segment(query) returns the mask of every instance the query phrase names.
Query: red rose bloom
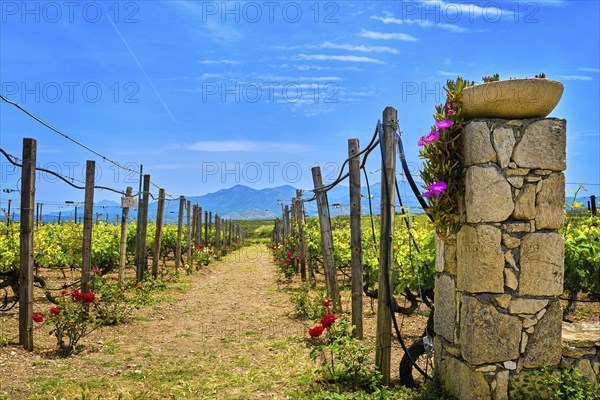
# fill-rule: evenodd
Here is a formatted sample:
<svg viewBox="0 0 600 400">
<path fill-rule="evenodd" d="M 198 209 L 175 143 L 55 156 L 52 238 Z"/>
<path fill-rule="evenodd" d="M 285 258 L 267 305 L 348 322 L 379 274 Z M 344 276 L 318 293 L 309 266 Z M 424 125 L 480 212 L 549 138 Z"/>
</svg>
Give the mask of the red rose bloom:
<svg viewBox="0 0 600 400">
<path fill-rule="evenodd" d="M 322 323 L 323 327 L 328 328 L 335 322 L 337 318 L 336 319 L 335 315 L 330 313 L 330 314 L 325 315 L 321 320 L 321 325 Z"/>
<path fill-rule="evenodd" d="M 64 296 L 65 295 L 67 294 L 67 291 L 65 290 L 61 290 L 60 294 Z"/>
<path fill-rule="evenodd" d="M 83 295 L 79 290 L 75 290 L 75 291 L 71 293 L 72 300 L 76 302 L 81 300 Z"/>
<path fill-rule="evenodd" d="M 292 254 L 289 250 L 288 252 L 287 250 L 286 255 L 288 258 L 292 256 Z"/>
<path fill-rule="evenodd" d="M 324 307 L 329 307 L 331 301 L 329 300 L 324 301 L 322 304 Z"/>
<path fill-rule="evenodd" d="M 40 323 L 41 323 L 44 321 L 44 317 L 42 313 L 40 312 L 35 312 L 34 314 L 33 312 L 32 318 L 35 322 Z"/>
<path fill-rule="evenodd" d="M 49 309 L 50 314 L 54 315 L 58 315 L 61 311 L 60 308 L 54 307 Z"/>
<path fill-rule="evenodd" d="M 85 304 L 86 303 L 91 303 L 95 301 L 96 297 L 96 296 L 94 293 L 90 292 L 88 293 L 82 294 L 82 298 Z"/>
<path fill-rule="evenodd" d="M 201 245 L 197 245 L 196 248 L 198 249 L 202 249 L 203 247 L 203 245 L 199 244 Z"/>
<path fill-rule="evenodd" d="M 301 257 L 297 257 L 297 261 L 300 262 L 301 262 Z"/>
<path fill-rule="evenodd" d="M 321 336 L 325 328 L 323 327 L 325 326 L 316 326 L 314 327 L 308 331 L 309 335 L 313 338 Z"/>
</svg>

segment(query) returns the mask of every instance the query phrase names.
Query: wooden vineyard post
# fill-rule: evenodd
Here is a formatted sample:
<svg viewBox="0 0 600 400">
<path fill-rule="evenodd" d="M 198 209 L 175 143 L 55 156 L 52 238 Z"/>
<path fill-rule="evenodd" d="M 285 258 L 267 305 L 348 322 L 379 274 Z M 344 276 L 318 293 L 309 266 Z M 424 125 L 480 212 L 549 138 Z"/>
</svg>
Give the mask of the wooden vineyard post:
<svg viewBox="0 0 600 400">
<path fill-rule="evenodd" d="M 220 250 L 220 229 L 221 231 L 220 224 L 220 218 L 216 213 L 215 218 L 215 248 L 216 250 Z"/>
<path fill-rule="evenodd" d="M 301 259 L 300 264 L 300 270 L 301 278 L 304 282 L 307 278 L 306 269 L 306 264 L 307 244 L 305 240 L 304 228 L 305 224 L 304 209 L 304 204 L 302 201 L 302 190 L 298 189 L 296 191 L 297 206 L 296 209 L 297 213 L 298 229 L 299 247 L 299 251 Z"/>
<path fill-rule="evenodd" d="M 7 220 L 7 226 L 11 227 L 11 199 L 8 199 L 7 210 L 6 216 Z"/>
<path fill-rule="evenodd" d="M 360 170 L 360 156 L 356 156 L 360 151 L 358 139 L 348 139 L 349 171 L 350 202 L 351 255 L 352 309 L 352 325 L 355 327 L 353 333 L 356 338 L 363 339 L 363 296 L 362 292 L 363 284 L 362 245 L 361 210 L 361 193 Z"/>
<path fill-rule="evenodd" d="M 337 274 L 333 257 L 333 240 L 331 228 L 329 209 L 327 197 L 327 192 L 320 190 L 315 190 L 315 195 L 317 203 L 320 225 L 322 250 L 323 252 L 323 262 L 326 281 L 326 285 L 328 296 L 334 303 L 334 310 L 338 312 L 342 311 L 341 299 L 337 279 Z M 323 185 L 320 166 L 316 166 L 311 169 L 315 189 L 323 187 Z"/>
<path fill-rule="evenodd" d="M 296 247 L 297 245 L 297 235 L 296 214 L 296 199 L 295 197 L 291 199 L 290 214 L 289 221 L 290 219 L 290 236 L 295 238 Z M 295 250 L 296 252 L 297 248 L 297 246 Z"/>
<path fill-rule="evenodd" d="M 596 196 L 595 195 L 591 195 L 590 198 L 591 206 L 591 210 L 590 210 L 593 216 L 596 216 L 597 214 L 596 200 Z"/>
<path fill-rule="evenodd" d="M 194 247 L 195 247 L 196 241 L 196 233 L 198 213 L 198 208 L 197 204 L 193 205 L 192 212 L 192 222 L 191 233 L 192 239 L 194 243 Z"/>
<path fill-rule="evenodd" d="M 37 144 L 35 139 L 25 138 L 23 141 L 22 158 L 21 183 L 20 228 L 20 259 L 19 282 L 19 343 L 26 351 L 33 351 L 33 281 L 34 259 L 34 212 L 33 208 L 35 203 L 36 151 Z"/>
<path fill-rule="evenodd" d="M 280 219 L 278 218 L 276 220 L 275 218 L 274 224 L 273 237 L 275 244 L 279 245 L 281 241 L 280 238 L 279 231 L 280 231 L 279 227 L 280 223 Z"/>
<path fill-rule="evenodd" d="M 192 206 L 191 201 L 188 200 L 187 203 L 187 215 L 186 213 L 187 219 L 186 223 L 187 227 L 186 237 L 187 251 L 186 258 L 188 267 L 192 268 L 191 267 L 192 263 L 191 234 L 191 210 Z"/>
<path fill-rule="evenodd" d="M 201 206 L 198 206 L 198 211 L 196 225 L 197 223 L 196 232 L 196 245 L 202 245 L 203 241 L 202 240 L 202 221 L 203 211 Z"/>
<path fill-rule="evenodd" d="M 208 246 L 208 236 L 209 234 L 208 229 L 209 225 L 208 218 L 208 211 L 205 211 L 204 214 L 204 245 L 207 246 Z"/>
<path fill-rule="evenodd" d="M 150 180 L 150 175 L 143 175 L 143 191 L 142 200 L 138 207 L 138 211 L 139 237 L 137 242 L 136 257 L 136 282 L 141 282 L 144 278 L 146 266 L 146 239 L 147 233 L 148 211 L 149 202 Z"/>
<path fill-rule="evenodd" d="M 176 247 L 175 264 L 175 268 L 177 272 L 181 264 L 182 252 L 182 241 L 183 221 L 183 217 L 185 205 L 185 197 L 180 195 L 179 204 L 178 217 L 177 240 Z"/>
<path fill-rule="evenodd" d="M 89 293 L 89 283 L 91 270 L 92 252 L 93 209 L 95 176 L 95 161 L 91 160 L 87 160 L 86 165 L 85 195 L 84 200 L 83 252 L 82 257 L 81 288 L 82 293 Z"/>
<path fill-rule="evenodd" d="M 162 232 L 164 212 L 165 190 L 161 188 L 159 191 L 157 211 L 156 224 L 155 241 L 154 239 L 152 270 L 152 276 L 157 279 L 158 276 L 158 267 L 160 256 L 161 245 L 162 239 Z"/>
<path fill-rule="evenodd" d="M 382 142 L 384 159 L 382 160 L 381 179 L 380 238 L 380 260 L 378 280 L 378 299 L 376 345 L 376 366 L 382 375 L 382 382 L 386 385 L 390 385 L 391 367 L 391 313 L 389 301 L 390 294 L 387 289 L 392 288 L 393 250 L 393 246 L 395 207 L 395 199 L 394 192 L 395 188 L 396 142 L 397 111 L 391 107 L 386 107 L 383 113 L 383 129 Z M 389 236 L 387 236 L 387 230 L 389 230 Z M 388 269 L 386 274 L 386 264 Z"/>
<path fill-rule="evenodd" d="M 283 230 L 284 228 L 283 238 L 286 242 L 286 245 L 288 245 L 289 238 L 290 234 L 290 227 L 289 210 L 289 206 L 285 204 L 283 215 Z"/>
<path fill-rule="evenodd" d="M 129 211 L 129 204 L 125 203 L 122 212 L 121 226 L 120 249 L 119 267 L 118 280 L 118 285 L 122 286 L 124 282 L 124 273 L 126 261 L 127 239 L 127 231 Z M 127 187 L 125 197 L 127 202 L 131 198 L 132 192 L 132 187 Z"/>
<path fill-rule="evenodd" d="M 232 243 L 233 224 L 233 220 L 230 219 L 229 221 L 228 228 L 228 245 L 229 249 L 231 249 Z"/>
</svg>

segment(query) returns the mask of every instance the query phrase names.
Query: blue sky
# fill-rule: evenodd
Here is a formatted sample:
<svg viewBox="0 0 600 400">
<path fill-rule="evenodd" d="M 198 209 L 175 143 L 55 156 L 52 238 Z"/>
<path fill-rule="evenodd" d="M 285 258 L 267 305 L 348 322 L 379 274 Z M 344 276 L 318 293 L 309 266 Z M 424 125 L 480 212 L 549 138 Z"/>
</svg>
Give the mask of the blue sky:
<svg viewBox="0 0 600 400">
<path fill-rule="evenodd" d="M 587 195 L 600 193 L 599 81 L 600 77 L 600 14 L 599 1 L 544 1 L 470 2 L 418 1 L 202 2 L 198 1 L 48 2 L 1 1 L 0 50 L 1 93 L 57 128 L 112 159 L 137 170 L 142 163 L 151 180 L 172 195 L 200 195 L 240 183 L 257 188 L 288 184 L 304 188 L 312 188 L 311 165 L 320 164 L 326 180 L 332 180 L 347 153 L 347 138 L 359 137 L 365 145 L 386 105 L 397 107 L 408 160 L 418 166 L 417 139 L 430 129 L 435 104 L 443 102 L 442 88 L 446 80 L 460 75 L 478 82 L 482 76 L 498 73 L 504 78 L 532 76 L 541 72 L 565 84 L 564 96 L 551 116 L 568 119 L 568 189 L 577 189 L 576 183 L 586 183 Z M 19 156 L 23 136 L 38 139 L 38 164 L 83 181 L 85 159 L 96 159 L 100 184 L 124 190 L 127 185 L 137 186 L 136 177 L 105 162 L 31 120 L 13 106 L 0 104 L 0 147 Z M 83 194 L 43 174 L 38 181 L 37 199 L 46 201 L 83 200 Z M 2 159 L 2 188 L 15 189 L 20 175 Z M 117 195 L 98 191 L 95 199 L 117 199 Z M 1 200 L 18 197 L 18 193 L 1 193 Z M 379 169 L 376 156 L 369 170 Z"/>
</svg>

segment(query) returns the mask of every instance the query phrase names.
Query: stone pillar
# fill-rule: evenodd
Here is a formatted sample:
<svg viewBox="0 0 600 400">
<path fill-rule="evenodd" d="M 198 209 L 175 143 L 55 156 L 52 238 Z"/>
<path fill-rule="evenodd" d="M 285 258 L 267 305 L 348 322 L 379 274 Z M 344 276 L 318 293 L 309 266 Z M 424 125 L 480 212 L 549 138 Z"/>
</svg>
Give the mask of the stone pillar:
<svg viewBox="0 0 600 400">
<path fill-rule="evenodd" d="M 436 237 L 435 322 L 435 354 L 436 374 L 449 391 L 460 399 L 509 399 L 508 378 L 517 378 L 526 370 L 545 366 L 557 366 L 561 359 L 561 309 L 559 297 L 563 290 L 564 245 L 562 236 L 558 231 L 563 225 L 566 155 L 566 120 L 546 119 L 512 120 L 471 120 L 466 126 L 463 138 L 464 188 L 462 219 L 464 224 L 456 236 L 444 241 Z"/>
</svg>

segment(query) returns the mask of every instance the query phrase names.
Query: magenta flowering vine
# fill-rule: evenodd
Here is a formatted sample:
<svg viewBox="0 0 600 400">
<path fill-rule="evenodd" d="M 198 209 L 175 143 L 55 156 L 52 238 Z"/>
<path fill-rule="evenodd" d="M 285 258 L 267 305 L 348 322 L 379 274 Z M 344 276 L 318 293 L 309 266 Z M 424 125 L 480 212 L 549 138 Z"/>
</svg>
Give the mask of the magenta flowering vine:
<svg viewBox="0 0 600 400">
<path fill-rule="evenodd" d="M 435 122 L 429 133 L 420 138 L 418 144 L 421 148 L 419 156 L 425 160 L 421 176 L 424 183 L 423 187 L 424 191 L 422 195 L 427 198 L 428 204 L 427 212 L 431 215 L 438 235 L 445 237 L 457 232 L 460 228 L 459 205 L 459 194 L 461 190 L 462 159 L 460 150 L 461 142 L 460 138 L 464 127 L 464 121 L 461 116 L 460 101 L 460 95 L 463 89 L 470 83 L 459 77 L 456 81 L 448 80 L 444 89 L 448 95 L 445 104 L 436 106 Z"/>
</svg>

